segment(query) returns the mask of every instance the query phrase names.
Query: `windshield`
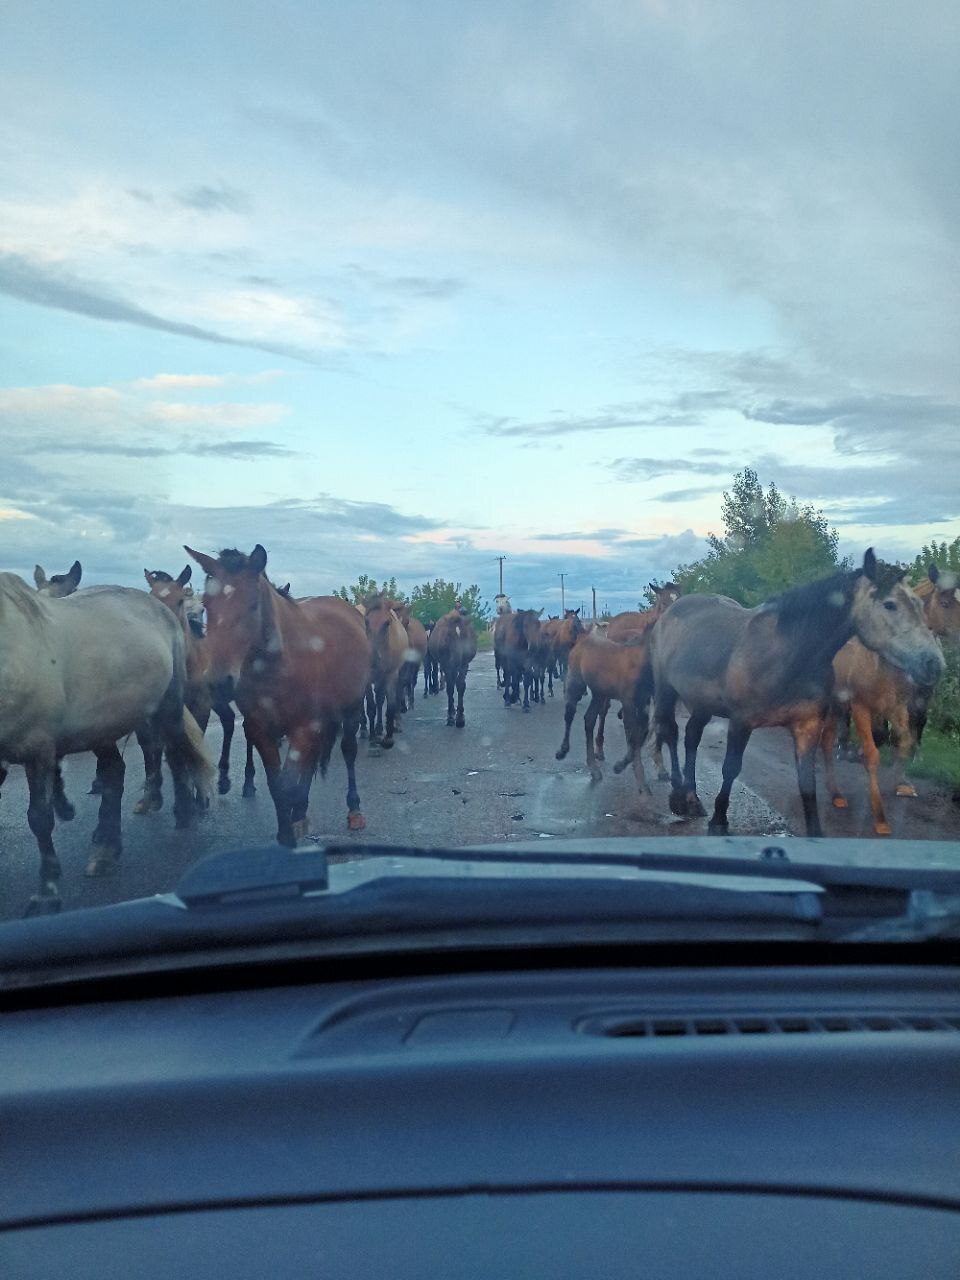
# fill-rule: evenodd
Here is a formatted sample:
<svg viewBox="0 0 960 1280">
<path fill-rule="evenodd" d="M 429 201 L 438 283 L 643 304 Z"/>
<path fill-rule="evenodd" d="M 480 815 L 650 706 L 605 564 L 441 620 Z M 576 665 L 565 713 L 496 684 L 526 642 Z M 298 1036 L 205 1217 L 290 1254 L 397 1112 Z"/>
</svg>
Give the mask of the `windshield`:
<svg viewBox="0 0 960 1280">
<path fill-rule="evenodd" d="M 890 840 L 948 842 L 960 856 L 960 269 L 957 198 L 959 9 L 953 4 L 885 3 L 855 17 L 847 4 L 549 3 L 157 4 L 34 0 L 0 16 L 3 188 L 0 198 L 0 529 L 0 917 L 98 906 L 168 891 L 202 855 L 246 846 L 443 847 L 671 836 L 678 851 L 703 852 L 706 836 L 833 837 L 863 866 L 901 860 Z"/>
</svg>

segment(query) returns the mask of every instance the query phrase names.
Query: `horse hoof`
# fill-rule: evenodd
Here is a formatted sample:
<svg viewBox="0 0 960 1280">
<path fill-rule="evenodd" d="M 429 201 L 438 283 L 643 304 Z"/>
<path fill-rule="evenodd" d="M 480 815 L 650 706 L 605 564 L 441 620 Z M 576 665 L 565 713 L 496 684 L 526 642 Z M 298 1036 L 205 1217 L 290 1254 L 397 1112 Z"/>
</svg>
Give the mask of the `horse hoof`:
<svg viewBox="0 0 960 1280">
<path fill-rule="evenodd" d="M 832 805 L 834 809 L 843 810 L 849 808 L 847 799 L 842 795 L 836 795 L 832 797 Z"/>
<path fill-rule="evenodd" d="M 367 754 L 368 758 L 379 758 L 382 754 L 380 746 L 372 742 L 368 747 L 368 750 Z"/>
<path fill-rule="evenodd" d="M 105 877 L 115 874 L 118 868 L 118 856 L 117 851 L 103 847 L 95 848 L 85 868 L 85 876 L 92 878 Z"/>
<path fill-rule="evenodd" d="M 729 833 L 729 828 L 726 822 L 716 822 L 711 821 L 708 825 L 707 832 L 708 836 L 727 836 Z"/>
<path fill-rule="evenodd" d="M 383 738 L 381 745 L 384 750 L 390 750 L 394 745 L 394 740 L 391 736 L 390 738 Z"/>
<path fill-rule="evenodd" d="M 446 722 L 447 727 L 454 727 L 455 723 L 455 719 L 451 716 L 448 716 Z"/>
<path fill-rule="evenodd" d="M 618 775 L 622 773 L 626 767 L 628 761 L 617 761 L 613 767 L 614 774 Z M 603 759 L 599 755 L 597 759 Z"/>
<path fill-rule="evenodd" d="M 669 797 L 669 806 L 672 813 L 677 816 L 687 817 L 687 798 L 685 793 L 681 791 L 672 790 Z"/>
<path fill-rule="evenodd" d="M 564 759 L 568 753 L 567 749 L 562 748 L 557 750 L 555 754 L 555 758 L 559 761 Z"/>
<path fill-rule="evenodd" d="M 305 818 L 292 823 L 294 841 L 298 843 L 301 840 L 306 838 L 309 833 L 309 821 Z"/>
<path fill-rule="evenodd" d="M 24 917 L 29 918 L 60 913 L 62 906 L 62 901 L 58 892 L 31 896 Z"/>
<path fill-rule="evenodd" d="M 247 799 L 256 797 L 256 789 L 254 783 L 245 783 L 241 793 L 242 797 Z"/>
<path fill-rule="evenodd" d="M 366 823 L 363 814 L 358 811 L 353 811 L 348 814 L 348 819 L 347 823 L 348 829 L 353 831 L 365 829 Z"/>
<path fill-rule="evenodd" d="M 887 836 L 891 834 L 891 828 L 888 822 L 877 822 L 875 825 L 875 831 L 878 836 Z"/>
<path fill-rule="evenodd" d="M 916 798 L 918 794 L 915 788 L 909 784 L 899 784 L 896 788 L 896 795 L 902 797 L 909 797 Z"/>
<path fill-rule="evenodd" d="M 602 781 L 603 776 L 602 771 L 594 766 L 590 768 L 591 782 L 596 783 Z"/>
<path fill-rule="evenodd" d="M 135 805 L 133 810 L 134 814 L 143 815 L 153 812 L 159 811 L 162 807 L 163 802 L 161 796 L 143 796 Z"/>
<path fill-rule="evenodd" d="M 218 781 L 218 792 L 221 796 L 227 794 L 231 788 L 231 781 L 228 775 L 221 775 Z"/>
<path fill-rule="evenodd" d="M 457 715 L 455 722 L 455 726 L 458 728 L 465 728 L 465 719 L 463 715 Z"/>
<path fill-rule="evenodd" d="M 528 705 L 524 705 L 522 709 L 524 713 L 529 713 L 530 711 L 530 706 Z"/>
<path fill-rule="evenodd" d="M 706 816 L 706 812 L 698 796 L 694 793 L 687 793 L 687 798 L 686 811 L 688 816 L 693 817 L 699 817 Z"/>
<path fill-rule="evenodd" d="M 657 775 L 658 781 L 666 782 L 671 780 L 671 775 L 664 769 L 659 769 Z"/>
<path fill-rule="evenodd" d="M 54 802 L 53 808 L 57 819 L 61 822 L 67 822 L 72 821 L 75 817 L 76 812 L 74 806 L 70 803 L 66 801 Z"/>
</svg>

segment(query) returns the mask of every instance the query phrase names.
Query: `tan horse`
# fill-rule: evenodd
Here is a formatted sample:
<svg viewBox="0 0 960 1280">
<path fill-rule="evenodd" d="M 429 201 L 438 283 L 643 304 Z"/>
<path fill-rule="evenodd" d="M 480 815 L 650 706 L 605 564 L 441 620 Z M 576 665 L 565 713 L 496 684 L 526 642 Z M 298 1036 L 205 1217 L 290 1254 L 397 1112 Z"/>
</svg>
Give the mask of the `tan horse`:
<svg viewBox="0 0 960 1280">
<path fill-rule="evenodd" d="M 363 602 L 366 631 L 371 650 L 370 681 L 366 697 L 369 734 L 370 754 L 376 754 L 378 745 L 388 750 L 393 747 L 397 723 L 400 674 L 408 647 L 407 634 L 390 601 L 382 592 L 365 598 Z M 384 733 L 384 707 L 386 707 L 386 730 Z"/>
<path fill-rule="evenodd" d="M 471 618 L 455 609 L 446 614 L 438 620 L 430 636 L 429 647 L 434 652 L 440 670 L 444 676 L 448 701 L 447 725 L 461 728 L 465 726 L 464 705 L 467 671 L 477 651 L 476 638 Z M 454 712 L 454 688 L 457 694 L 457 708 Z"/>
<path fill-rule="evenodd" d="M 324 775 L 338 732 L 348 777 L 347 801 L 349 829 L 356 830 L 365 826 L 355 779 L 356 739 L 361 700 L 369 677 L 370 651 L 361 619 L 354 607 L 334 596 L 293 600 L 281 595 L 265 577 L 267 553 L 259 543 L 248 556 L 234 549 L 224 550 L 216 557 L 184 547 L 207 575 L 203 599 L 207 614 L 211 681 L 223 684 L 243 714 L 245 731 L 261 758 L 276 811 L 278 842 L 292 848 L 306 832 L 310 785 L 318 768 Z M 281 765 L 280 743 L 285 736 L 289 746 Z"/>
<path fill-rule="evenodd" d="M 921 600 L 928 625 L 933 633 L 947 641 L 960 641 L 960 586 L 954 573 L 940 569 L 934 564 L 929 564 L 927 578 L 914 587 L 914 591 Z"/>
<path fill-rule="evenodd" d="M 191 567 L 187 564 L 176 579 L 162 570 L 144 570 L 144 575 L 152 594 L 175 614 L 184 633 L 187 667 L 187 703 L 202 732 L 206 732 L 211 708 L 217 713 L 222 725 L 222 747 L 218 765 L 218 794 L 226 794 L 231 790 L 230 758 L 236 718 L 229 700 L 224 697 L 220 688 L 210 683 L 210 660 L 202 622 L 203 606 L 188 584 L 192 576 Z M 246 743 L 246 759 L 242 796 L 250 799 L 256 794 L 252 744 L 248 739 Z M 144 795 L 137 807 L 136 812 L 147 812 L 159 807 L 160 794 Z"/>
<path fill-rule="evenodd" d="M 611 700 L 620 701 L 628 753 L 614 765 L 614 773 L 620 773 L 628 764 L 633 763 L 636 780 L 641 794 L 649 795 L 641 758 L 641 750 L 649 728 L 649 705 L 653 690 L 647 637 L 641 636 L 623 643 L 616 643 L 603 636 L 588 633 L 580 636 L 570 653 L 567 672 L 563 739 L 555 755 L 558 760 L 565 758 L 570 748 L 570 731 L 578 703 L 589 688 L 591 699 L 584 718 L 587 763 L 593 782 L 599 782 L 602 777 L 594 746 L 594 731 L 598 715 L 609 707 Z"/>
<path fill-rule="evenodd" d="M 411 614 L 411 605 L 404 602 L 391 601 L 391 605 L 404 628 L 407 638 L 407 646 L 399 678 L 399 709 L 404 712 L 413 705 L 420 668 L 426 657 L 428 646 L 428 636 L 423 624 Z"/>
<path fill-rule="evenodd" d="M 755 727 L 780 726 L 789 728 L 794 738 L 798 780 L 808 836 L 822 835 L 816 802 L 815 757 L 829 711 L 834 680 L 833 658 L 853 634 L 921 685 L 935 682 L 943 668 L 942 653 L 919 612 L 915 596 L 901 583 L 902 572 L 894 566 L 879 565 L 871 548 L 865 555 L 862 569 L 797 587 L 751 610 L 722 596 L 694 595 L 678 599 L 655 624 L 650 640 L 654 671 L 656 724 L 671 754 L 671 811 L 685 817 L 704 813 L 696 791 L 696 752 L 705 727 L 714 714 L 729 719 L 722 785 L 709 826 L 710 834 L 726 835 L 730 789 L 741 769 L 744 750 Z M 681 700 L 691 713 L 685 730 L 685 766 L 680 774 L 675 708 Z"/>
<path fill-rule="evenodd" d="M 553 697 L 553 679 L 555 674 L 560 678 L 565 678 L 569 656 L 579 636 L 583 634 L 585 629 L 580 617 L 580 609 L 572 610 L 565 610 L 563 618 L 551 618 L 541 624 L 541 635 L 545 649 L 544 663 L 549 682 L 549 695 Z"/>
<path fill-rule="evenodd" d="M 0 643 L 6 660 L 0 668 L 0 757 L 25 765 L 29 790 L 28 823 L 37 840 L 41 858 L 39 895 L 31 904 L 31 912 L 58 910 L 61 869 L 53 844 L 54 811 L 52 801 L 57 760 L 64 755 L 93 751 L 102 783 L 100 811 L 86 874 L 99 875 L 115 870 L 121 850 L 120 814 L 125 768 L 116 741 L 136 731 L 149 766 L 159 770 L 164 749 L 174 779 L 176 826 L 188 826 L 195 810 L 194 788 L 206 799 L 213 769 L 204 753 L 201 732 L 184 704 L 186 669 L 182 632 L 172 615 L 146 593 L 118 587 L 97 587 L 56 600 L 34 594 L 15 574 L 0 574 Z"/>
</svg>

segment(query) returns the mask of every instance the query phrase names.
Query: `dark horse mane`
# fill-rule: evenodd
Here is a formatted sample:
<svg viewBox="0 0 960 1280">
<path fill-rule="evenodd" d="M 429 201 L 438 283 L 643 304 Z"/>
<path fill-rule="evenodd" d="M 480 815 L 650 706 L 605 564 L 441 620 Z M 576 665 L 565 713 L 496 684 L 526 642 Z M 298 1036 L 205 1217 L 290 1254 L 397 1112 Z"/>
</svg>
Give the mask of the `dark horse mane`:
<svg viewBox="0 0 960 1280">
<path fill-rule="evenodd" d="M 219 553 L 218 557 L 228 573 L 239 573 L 249 567 L 249 556 L 235 548 L 224 548 Z"/>
<path fill-rule="evenodd" d="M 776 612 L 778 624 L 782 629 L 806 625 L 822 627 L 825 615 L 830 619 L 836 619 L 840 608 L 847 610 L 852 601 L 854 584 L 860 571 L 843 571 L 829 577 L 788 589 L 764 602 L 761 609 Z"/>
<path fill-rule="evenodd" d="M 169 583 L 174 581 L 173 577 L 165 571 L 161 570 L 150 571 L 150 577 L 156 581 Z M 55 577 L 50 580 L 55 581 L 62 580 Z"/>
</svg>

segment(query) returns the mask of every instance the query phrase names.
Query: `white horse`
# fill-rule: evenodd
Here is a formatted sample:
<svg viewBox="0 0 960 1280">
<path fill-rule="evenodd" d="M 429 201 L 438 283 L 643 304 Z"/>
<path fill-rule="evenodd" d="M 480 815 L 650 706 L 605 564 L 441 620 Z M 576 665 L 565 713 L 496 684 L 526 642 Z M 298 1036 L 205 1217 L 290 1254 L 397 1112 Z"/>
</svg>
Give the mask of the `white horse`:
<svg viewBox="0 0 960 1280">
<path fill-rule="evenodd" d="M 202 734 L 184 704 L 186 672 L 183 632 L 172 613 L 147 593 L 119 587 L 93 587 L 58 600 L 31 591 L 15 574 L 0 573 L 0 759 L 25 765 L 29 790 L 28 823 L 36 838 L 41 856 L 39 897 L 32 899 L 28 914 L 58 910 L 61 867 L 52 842 L 57 761 L 65 754 L 94 751 L 102 784 L 101 803 L 87 874 L 104 875 L 115 869 L 121 849 L 120 813 L 125 767 L 116 742 L 135 731 L 143 748 L 148 778 L 159 773 L 164 748 L 174 781 L 176 826 L 188 826 L 195 808 L 195 790 L 207 804 L 213 768 L 204 751 Z"/>
</svg>

